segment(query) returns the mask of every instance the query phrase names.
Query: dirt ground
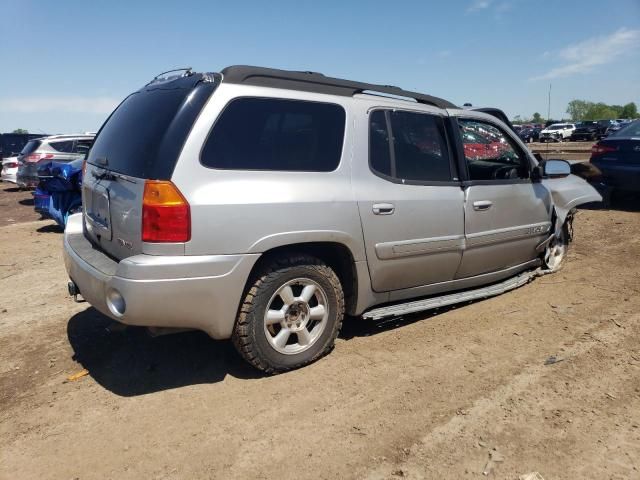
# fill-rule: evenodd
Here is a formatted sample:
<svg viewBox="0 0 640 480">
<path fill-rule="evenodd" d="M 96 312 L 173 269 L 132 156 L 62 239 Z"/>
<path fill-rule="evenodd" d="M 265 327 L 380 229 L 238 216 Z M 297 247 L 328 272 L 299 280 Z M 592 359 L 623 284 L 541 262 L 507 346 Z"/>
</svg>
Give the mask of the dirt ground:
<svg viewBox="0 0 640 480">
<path fill-rule="evenodd" d="M 61 257 L 61 233 L 47 221 L 7 221 L 33 218 L 28 205 L 9 206 L 10 193 L 16 202 L 25 196 L 16 192 L 0 192 L 0 465 L 0 479 L 162 479 L 207 478 L 215 479 L 484 478 L 482 471 L 489 470 L 489 478 L 512 479 L 537 470 L 546 479 L 640 479 L 640 201 L 628 200 L 609 210 L 580 210 L 575 221 L 575 238 L 564 269 L 502 296 L 462 306 L 382 323 L 349 318 L 333 353 L 307 368 L 274 377 L 263 377 L 242 362 L 229 342 L 217 342 L 198 332 L 152 338 L 141 329 L 121 328 L 84 303 L 73 303 L 66 295 L 66 277 Z M 89 374 L 71 382 L 66 378 L 87 368 Z"/>
<path fill-rule="evenodd" d="M 0 182 L 0 227 L 17 223 L 29 221 L 34 221 L 40 218 L 40 215 L 35 212 L 33 208 L 34 203 L 33 196 L 31 191 L 23 190 L 18 189 L 14 184 L 5 182 Z"/>
</svg>

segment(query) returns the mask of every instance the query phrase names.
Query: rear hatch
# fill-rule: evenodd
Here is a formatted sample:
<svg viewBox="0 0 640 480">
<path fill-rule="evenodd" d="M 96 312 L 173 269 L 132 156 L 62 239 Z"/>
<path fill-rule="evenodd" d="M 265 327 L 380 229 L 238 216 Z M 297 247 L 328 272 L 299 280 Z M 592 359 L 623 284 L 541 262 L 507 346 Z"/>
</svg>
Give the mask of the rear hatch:
<svg viewBox="0 0 640 480">
<path fill-rule="evenodd" d="M 145 180 L 170 180 L 184 143 L 196 118 L 219 82 L 219 74 L 195 74 L 188 72 L 184 75 L 166 80 L 154 81 L 126 98 L 116 109 L 101 128 L 88 155 L 86 170 L 83 181 L 83 203 L 85 235 L 94 245 L 115 259 L 119 260 L 142 252 L 142 203 Z"/>
</svg>

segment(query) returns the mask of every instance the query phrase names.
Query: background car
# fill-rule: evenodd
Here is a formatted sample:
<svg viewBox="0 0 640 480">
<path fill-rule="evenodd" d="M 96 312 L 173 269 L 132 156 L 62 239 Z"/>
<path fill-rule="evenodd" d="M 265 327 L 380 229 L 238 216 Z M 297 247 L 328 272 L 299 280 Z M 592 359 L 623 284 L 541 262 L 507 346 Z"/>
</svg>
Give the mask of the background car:
<svg viewBox="0 0 640 480">
<path fill-rule="evenodd" d="M 607 137 L 618 131 L 628 125 L 628 123 L 624 123 L 620 122 L 617 121 L 617 122 L 609 126 L 606 130 L 603 136 L 603 137 Z"/>
<path fill-rule="evenodd" d="M 2 160 L 2 167 L 1 178 L 3 182 L 17 183 L 18 160 L 16 155 L 13 157 L 9 157 Z"/>
<path fill-rule="evenodd" d="M 576 123 L 576 129 L 572 133 L 570 139 L 572 141 L 590 141 L 597 140 L 599 136 L 600 127 L 597 121 L 584 121 Z"/>
<path fill-rule="evenodd" d="M 48 136 L 48 134 L 35 134 L 13 133 L 0 134 L 0 159 L 3 159 L 16 156 L 21 152 L 24 147 L 30 140 Z"/>
<path fill-rule="evenodd" d="M 526 143 L 530 143 L 539 141 L 540 134 L 541 130 L 540 128 L 523 128 L 518 134 L 521 139 Z"/>
<path fill-rule="evenodd" d="M 32 140 L 25 146 L 18 157 L 19 165 L 17 177 L 17 185 L 23 188 L 31 188 L 36 187 L 39 182 L 37 172 L 38 166 L 45 161 L 70 162 L 84 157 L 92 146 L 95 134 L 77 134 L 75 135 L 58 135 Z"/>
<path fill-rule="evenodd" d="M 607 130 L 611 127 L 615 125 L 618 125 L 618 122 L 614 120 L 599 120 L 597 121 L 598 125 L 598 138 L 602 138 L 606 136 L 607 134 Z"/>
<path fill-rule="evenodd" d="M 600 170 L 602 176 L 595 178 L 592 182 L 599 190 L 611 193 L 615 190 L 619 190 L 635 192 L 640 192 L 640 120 L 631 123 L 602 140 L 592 147 L 592 153 L 590 162 Z"/>
<path fill-rule="evenodd" d="M 576 128 L 574 124 L 570 123 L 558 123 L 550 125 L 540 132 L 540 142 L 553 141 L 562 141 L 571 137 L 571 135 Z"/>
</svg>

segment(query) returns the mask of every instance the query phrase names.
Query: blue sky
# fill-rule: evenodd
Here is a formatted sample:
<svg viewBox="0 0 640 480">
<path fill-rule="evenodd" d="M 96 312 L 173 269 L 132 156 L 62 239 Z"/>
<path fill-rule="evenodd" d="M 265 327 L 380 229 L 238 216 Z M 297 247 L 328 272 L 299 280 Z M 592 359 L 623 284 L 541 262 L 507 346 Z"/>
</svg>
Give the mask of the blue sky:
<svg viewBox="0 0 640 480">
<path fill-rule="evenodd" d="M 34 132 L 63 133 L 97 130 L 110 111 L 124 96 L 142 86 L 160 71 L 188 65 L 199 71 L 218 71 L 231 64 L 249 64 L 289 69 L 318 71 L 328 75 L 377 83 L 390 84 L 447 98 L 455 103 L 501 107 L 510 116 L 529 116 L 537 111 L 546 116 L 548 88 L 552 82 L 552 118 L 563 116 L 568 101 L 575 98 L 621 104 L 633 101 L 640 104 L 640 0 L 593 1 L 493 0 L 363 2 L 350 1 L 251 1 L 225 2 L 192 0 L 179 2 L 116 1 L 102 2 L 0 0 L 2 31 L 0 38 L 0 132 L 24 127 Z"/>
</svg>

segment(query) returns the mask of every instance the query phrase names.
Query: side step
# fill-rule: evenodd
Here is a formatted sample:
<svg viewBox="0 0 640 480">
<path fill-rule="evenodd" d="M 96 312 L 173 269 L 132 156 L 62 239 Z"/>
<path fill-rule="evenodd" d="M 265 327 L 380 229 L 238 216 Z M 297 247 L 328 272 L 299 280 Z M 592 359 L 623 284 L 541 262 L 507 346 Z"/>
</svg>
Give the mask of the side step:
<svg viewBox="0 0 640 480">
<path fill-rule="evenodd" d="M 366 312 L 361 316 L 366 319 L 379 320 L 384 318 L 403 315 L 437 308 L 464 302 L 496 296 L 519 287 L 526 284 L 536 277 L 546 273 L 541 269 L 537 269 L 521 273 L 502 282 L 479 288 L 441 296 L 434 297 L 376 308 Z"/>
</svg>

